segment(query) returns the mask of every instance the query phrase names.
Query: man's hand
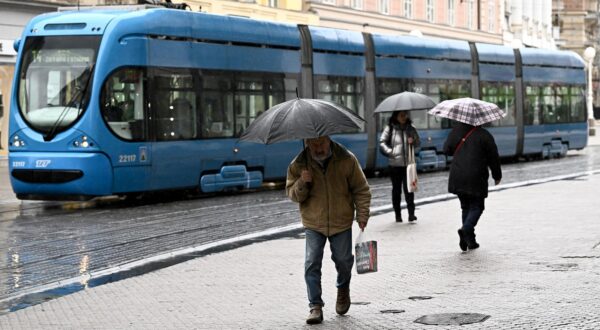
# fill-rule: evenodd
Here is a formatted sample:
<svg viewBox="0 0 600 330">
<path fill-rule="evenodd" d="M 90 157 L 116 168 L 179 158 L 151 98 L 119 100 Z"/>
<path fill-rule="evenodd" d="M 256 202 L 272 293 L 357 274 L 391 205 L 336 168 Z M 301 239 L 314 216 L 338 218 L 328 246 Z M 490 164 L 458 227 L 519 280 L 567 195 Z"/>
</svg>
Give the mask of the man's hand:
<svg viewBox="0 0 600 330">
<path fill-rule="evenodd" d="M 306 170 L 302 170 L 301 174 L 301 178 L 304 182 L 308 183 L 312 182 L 312 175 L 310 171 Z"/>
<path fill-rule="evenodd" d="M 365 222 L 358 222 L 358 225 L 362 232 L 363 230 L 364 232 L 364 230 L 367 225 L 367 223 Z"/>
<path fill-rule="evenodd" d="M 410 144 L 413 144 L 413 140 L 414 141 L 412 137 L 408 137 L 407 141 L 409 145 Z"/>
</svg>

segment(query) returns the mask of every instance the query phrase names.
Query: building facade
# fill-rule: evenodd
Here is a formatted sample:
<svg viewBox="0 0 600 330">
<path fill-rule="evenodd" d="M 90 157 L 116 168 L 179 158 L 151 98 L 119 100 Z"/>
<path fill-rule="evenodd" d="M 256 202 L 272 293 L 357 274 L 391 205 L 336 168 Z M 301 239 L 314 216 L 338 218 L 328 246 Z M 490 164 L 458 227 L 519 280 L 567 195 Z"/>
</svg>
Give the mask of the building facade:
<svg viewBox="0 0 600 330">
<path fill-rule="evenodd" d="M 592 85 L 594 112 L 596 118 L 600 118 L 600 73 L 598 69 L 600 64 L 600 1 L 596 0 L 553 0 L 553 25 L 556 33 L 558 48 L 575 51 L 583 57 L 585 49 L 589 47 L 595 48 L 597 54 L 593 60 L 591 69 L 592 73 Z"/>
<path fill-rule="evenodd" d="M 507 0 L 505 3 L 505 15 L 507 22 L 507 26 L 504 32 L 505 38 L 505 44 L 511 45 L 516 48 L 521 47 L 529 47 L 555 49 L 556 45 L 553 34 L 552 23 L 552 0 L 530 0 L 526 1 L 520 0 Z"/>
<path fill-rule="evenodd" d="M 307 0 L 305 4 L 305 10 L 318 14 L 321 26 L 385 34 L 413 34 L 434 37 L 458 39 L 476 42 L 503 44 L 502 33 L 503 0 L 335 0 Z"/>
</svg>

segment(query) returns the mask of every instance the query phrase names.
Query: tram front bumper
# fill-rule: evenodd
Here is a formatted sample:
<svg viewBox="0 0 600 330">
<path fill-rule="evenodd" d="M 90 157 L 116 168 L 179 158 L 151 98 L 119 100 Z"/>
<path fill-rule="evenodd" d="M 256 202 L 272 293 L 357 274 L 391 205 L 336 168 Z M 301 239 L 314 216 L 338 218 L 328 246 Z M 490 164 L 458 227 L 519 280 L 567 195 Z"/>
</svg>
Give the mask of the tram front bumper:
<svg viewBox="0 0 600 330">
<path fill-rule="evenodd" d="M 9 157 L 9 169 L 11 184 L 17 197 L 23 199 L 83 199 L 112 194 L 112 167 L 110 161 L 105 155 L 98 153 L 22 152 L 10 152 Z"/>
</svg>

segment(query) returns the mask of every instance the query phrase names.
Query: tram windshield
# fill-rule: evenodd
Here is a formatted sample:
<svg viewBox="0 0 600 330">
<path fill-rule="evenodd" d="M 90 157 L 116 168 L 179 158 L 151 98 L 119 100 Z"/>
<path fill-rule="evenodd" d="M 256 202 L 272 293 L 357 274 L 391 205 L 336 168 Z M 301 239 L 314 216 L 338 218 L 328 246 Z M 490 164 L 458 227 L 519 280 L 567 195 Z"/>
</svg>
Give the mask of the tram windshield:
<svg viewBox="0 0 600 330">
<path fill-rule="evenodd" d="M 19 76 L 18 102 L 22 116 L 31 127 L 45 135 L 46 140 L 50 140 L 55 134 L 67 128 L 81 116 L 89 102 L 89 97 L 92 84 L 92 75 L 100 40 L 100 36 L 49 36 L 45 37 L 28 37 L 24 46 L 22 61 Z"/>
</svg>

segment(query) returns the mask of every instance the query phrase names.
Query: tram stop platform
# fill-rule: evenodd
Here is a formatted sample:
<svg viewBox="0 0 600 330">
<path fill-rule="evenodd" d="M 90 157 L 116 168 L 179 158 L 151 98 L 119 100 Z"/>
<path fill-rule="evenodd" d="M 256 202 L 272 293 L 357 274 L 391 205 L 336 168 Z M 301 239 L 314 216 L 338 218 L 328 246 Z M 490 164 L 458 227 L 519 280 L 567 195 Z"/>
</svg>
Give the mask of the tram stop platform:
<svg viewBox="0 0 600 330">
<path fill-rule="evenodd" d="M 476 251 L 460 252 L 457 231 L 460 220 L 459 202 L 453 198 L 430 204 L 418 204 L 416 223 L 396 223 L 392 212 L 372 217 L 366 230 L 369 238 L 378 241 L 379 272 L 353 276 L 351 286 L 352 305 L 347 315 L 338 317 L 335 312 L 335 270 L 326 246 L 323 273 L 324 323 L 312 327 L 304 323 L 308 312 L 303 272 L 304 242 L 303 235 L 254 243 L 235 249 L 205 256 L 139 276 L 91 288 L 0 316 L 0 329 L 296 329 L 300 328 L 351 329 L 600 329 L 600 220 L 600 210 L 596 198 L 600 182 L 598 170 L 585 175 L 502 189 L 502 184 L 486 199 L 486 209 L 477 228 L 477 238 L 481 245 Z M 415 321 L 450 325 L 438 326 L 426 325 Z M 476 321 L 470 325 L 451 325 Z"/>
</svg>

